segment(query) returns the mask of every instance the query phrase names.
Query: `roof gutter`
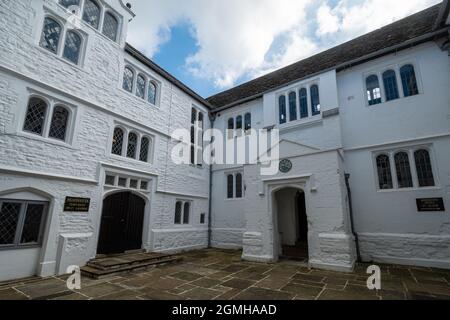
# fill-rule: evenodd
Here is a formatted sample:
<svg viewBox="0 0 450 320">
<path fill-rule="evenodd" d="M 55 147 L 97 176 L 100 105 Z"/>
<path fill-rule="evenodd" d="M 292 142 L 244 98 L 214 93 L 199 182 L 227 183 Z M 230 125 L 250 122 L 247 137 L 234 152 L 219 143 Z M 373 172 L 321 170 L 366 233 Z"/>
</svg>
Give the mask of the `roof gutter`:
<svg viewBox="0 0 450 320">
<path fill-rule="evenodd" d="M 446 27 L 438 30 L 406 41 L 400 44 L 383 49 L 346 62 L 320 71 L 294 80 L 274 88 L 268 90 L 236 101 L 224 106 L 212 110 L 213 113 L 217 113 L 235 106 L 241 104 L 255 100 L 262 97 L 266 94 L 278 90 L 282 88 L 303 80 L 334 70 L 338 72 L 350 67 L 352 67 L 394 52 L 408 48 L 428 41 L 439 36 L 445 35 L 450 29 L 450 27 Z"/>
</svg>

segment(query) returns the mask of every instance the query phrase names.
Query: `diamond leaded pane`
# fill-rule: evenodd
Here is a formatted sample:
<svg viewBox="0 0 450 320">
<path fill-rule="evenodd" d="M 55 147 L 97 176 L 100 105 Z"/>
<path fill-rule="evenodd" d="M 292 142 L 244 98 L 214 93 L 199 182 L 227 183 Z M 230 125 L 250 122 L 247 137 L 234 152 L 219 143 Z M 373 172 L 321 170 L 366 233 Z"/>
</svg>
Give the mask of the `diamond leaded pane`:
<svg viewBox="0 0 450 320">
<path fill-rule="evenodd" d="M 56 107 L 54 110 L 51 124 L 49 133 L 49 137 L 52 138 L 60 140 L 65 141 L 66 135 L 67 126 L 68 122 L 69 114 L 68 110 L 62 107 Z"/>
<path fill-rule="evenodd" d="M 128 138 L 128 142 L 127 157 L 135 159 L 134 158 L 136 157 L 137 145 L 137 141 L 138 139 L 136 134 L 134 133 L 130 133 Z"/>
<path fill-rule="evenodd" d="M 148 96 L 148 102 L 154 105 L 156 104 L 156 93 L 157 89 L 156 85 L 152 82 L 149 83 Z"/>
<path fill-rule="evenodd" d="M 95 2 L 91 0 L 86 0 L 84 8 L 83 16 L 83 20 L 95 28 L 98 29 L 100 18 L 100 6 Z"/>
<path fill-rule="evenodd" d="M 40 135 L 42 135 L 46 113 L 47 108 L 47 104 L 42 100 L 38 98 L 31 98 L 28 107 L 24 125 L 24 131 L 26 131 Z"/>
<path fill-rule="evenodd" d="M 80 0 L 60 0 L 59 2 L 63 7 L 68 8 L 72 6 L 79 6 L 80 2 Z"/>
<path fill-rule="evenodd" d="M 15 236 L 20 214 L 21 204 L 17 203 L 4 202 L 0 204 L 0 245 L 10 245 L 14 244 Z"/>
<path fill-rule="evenodd" d="M 393 187 L 392 177 L 391 172 L 390 160 L 388 156 L 386 155 L 381 155 L 377 157 L 377 167 L 379 183 L 379 188 L 382 190 L 388 189 L 392 189 Z"/>
<path fill-rule="evenodd" d="M 148 157 L 149 151 L 150 142 L 148 138 L 144 137 L 145 138 L 142 138 L 141 142 L 140 157 L 140 161 L 146 162 L 148 161 Z"/>
<path fill-rule="evenodd" d="M 110 13 L 106 13 L 104 20 L 103 27 L 103 34 L 112 40 L 115 41 L 117 40 L 118 26 L 118 22 L 116 18 L 111 14 Z"/>
<path fill-rule="evenodd" d="M 427 150 L 418 150 L 414 154 L 419 185 L 421 187 L 428 187 L 435 186 L 434 178 L 430 155 Z"/>
<path fill-rule="evenodd" d="M 74 32 L 67 32 L 66 37 L 63 55 L 64 58 L 75 64 L 78 64 L 79 60 L 80 52 L 81 51 L 82 39 L 79 35 Z"/>
<path fill-rule="evenodd" d="M 141 75 L 138 75 L 137 79 L 136 90 L 136 96 L 137 96 L 143 99 L 145 98 L 145 90 L 146 82 L 145 78 Z"/>
<path fill-rule="evenodd" d="M 44 213 L 45 205 L 43 204 L 28 204 L 23 228 L 21 238 L 21 244 L 39 243 L 39 238 L 41 227 L 42 218 Z"/>
<path fill-rule="evenodd" d="M 112 154 L 119 155 L 119 156 L 122 155 L 123 143 L 124 137 L 124 133 L 122 129 L 118 128 L 117 127 L 114 131 L 113 137 L 112 148 Z"/>
<path fill-rule="evenodd" d="M 54 53 L 57 53 L 61 32 L 61 26 L 54 19 L 50 18 L 45 18 L 44 23 L 43 29 L 40 42 L 40 46 Z"/>
<path fill-rule="evenodd" d="M 133 90 L 133 84 L 134 74 L 132 70 L 128 67 L 127 66 L 124 70 L 123 83 L 123 89 L 129 92 L 132 92 Z"/>
<path fill-rule="evenodd" d="M 409 158 L 408 154 L 405 152 L 400 152 L 395 155 L 395 161 L 397 176 L 398 184 L 399 188 L 412 188 L 413 186 L 413 182 L 412 178 L 410 165 Z"/>
</svg>

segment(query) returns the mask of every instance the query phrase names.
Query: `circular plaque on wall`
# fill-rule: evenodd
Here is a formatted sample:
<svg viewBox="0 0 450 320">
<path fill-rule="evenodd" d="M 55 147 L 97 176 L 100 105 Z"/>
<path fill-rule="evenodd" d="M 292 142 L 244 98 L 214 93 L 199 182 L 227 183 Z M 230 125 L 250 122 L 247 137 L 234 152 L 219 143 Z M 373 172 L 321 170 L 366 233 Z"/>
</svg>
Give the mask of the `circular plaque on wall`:
<svg viewBox="0 0 450 320">
<path fill-rule="evenodd" d="M 292 168 L 292 162 L 288 159 L 284 159 L 280 161 L 279 167 L 279 171 L 283 173 L 288 173 Z"/>
</svg>

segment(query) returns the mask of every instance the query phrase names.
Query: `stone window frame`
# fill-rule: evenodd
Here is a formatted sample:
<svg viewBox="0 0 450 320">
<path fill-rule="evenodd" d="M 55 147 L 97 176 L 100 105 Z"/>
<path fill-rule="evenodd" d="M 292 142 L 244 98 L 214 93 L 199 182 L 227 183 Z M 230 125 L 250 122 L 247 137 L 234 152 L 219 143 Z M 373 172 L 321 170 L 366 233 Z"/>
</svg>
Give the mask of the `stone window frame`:
<svg viewBox="0 0 450 320">
<path fill-rule="evenodd" d="M 44 14 L 40 22 L 39 32 L 37 36 L 36 44 L 38 48 L 49 54 L 51 54 L 67 64 L 81 68 L 84 66 L 87 45 L 88 39 L 88 34 L 80 29 L 71 27 L 67 19 L 63 18 L 49 9 L 44 7 Z M 61 29 L 60 37 L 56 53 L 53 52 L 41 46 L 41 39 L 43 31 L 45 19 L 50 18 L 54 20 L 60 25 Z M 78 35 L 81 39 L 81 43 L 79 55 L 77 64 L 64 57 L 64 51 L 67 34 L 68 32 L 72 32 Z"/>
<path fill-rule="evenodd" d="M 100 9 L 100 17 L 98 29 L 90 25 L 90 24 L 83 20 L 84 9 L 86 0 L 80 0 L 80 4 L 78 9 L 75 13 L 71 12 L 66 8 L 57 1 L 57 5 L 72 16 L 75 14 L 80 22 L 86 26 L 93 30 L 106 39 L 113 42 L 118 44 L 120 40 L 122 35 L 123 25 L 123 17 L 111 7 L 104 1 L 96 0 L 92 0 L 99 5 Z M 103 34 L 103 32 L 105 17 L 108 13 L 115 17 L 118 23 L 117 31 L 116 40 L 112 40 L 112 39 Z"/>
<path fill-rule="evenodd" d="M 366 107 L 376 107 L 376 106 L 390 103 L 394 103 L 400 100 L 404 99 L 413 98 L 420 95 L 424 93 L 421 74 L 419 64 L 413 59 L 404 59 L 396 63 L 387 65 L 386 65 L 363 72 L 362 76 L 363 86 L 364 93 L 363 94 Z M 414 73 L 418 90 L 418 94 L 410 95 L 406 97 L 404 93 L 403 82 L 401 76 L 401 68 L 408 65 L 411 65 L 414 69 Z M 385 85 L 383 79 L 383 74 L 389 70 L 393 70 L 396 75 L 397 87 L 399 98 L 392 100 L 387 101 L 386 96 Z M 381 102 L 371 105 L 367 97 L 367 92 L 368 90 L 366 80 L 369 76 L 377 76 L 381 93 Z"/>
<path fill-rule="evenodd" d="M 246 194 L 245 181 L 244 172 L 241 170 L 233 170 L 231 171 L 226 171 L 224 174 L 224 179 L 225 201 L 240 201 L 245 199 Z M 237 186 L 236 181 L 237 183 L 236 175 L 240 174 L 242 179 L 241 184 L 242 196 L 238 198 L 236 195 Z M 232 184 L 233 186 L 233 197 L 228 197 L 229 177 L 229 176 L 233 176 Z"/>
<path fill-rule="evenodd" d="M 43 245 L 43 240 L 47 226 L 47 218 L 49 214 L 50 207 L 50 203 L 47 201 L 42 201 L 30 200 L 18 199 L 0 198 L 0 210 L 3 202 L 11 203 L 16 203 L 21 205 L 18 221 L 16 228 L 14 243 L 10 244 L 0 245 L 0 251 L 7 250 L 14 250 L 23 249 L 38 248 Z M 31 243 L 21 244 L 20 241 L 25 223 L 25 218 L 27 206 L 31 204 L 42 205 L 44 206 L 39 228 L 38 237 L 38 241 Z"/>
<path fill-rule="evenodd" d="M 143 69 L 139 68 L 132 63 L 127 60 L 125 60 L 124 66 L 123 66 L 119 83 L 120 83 L 120 89 L 129 95 L 133 95 L 137 99 L 144 102 L 149 105 L 154 107 L 159 108 L 161 99 L 162 87 L 162 82 L 155 77 L 144 71 Z M 133 72 L 133 76 L 132 91 L 124 90 L 123 85 L 124 73 L 126 68 L 129 68 Z M 144 98 L 137 95 L 137 79 L 139 75 L 143 76 L 145 80 Z M 148 98 L 149 92 L 150 84 L 156 85 L 156 93 L 155 104 L 149 101 L 149 96 Z"/>
<path fill-rule="evenodd" d="M 377 192 L 413 191 L 418 191 L 440 189 L 438 170 L 434 149 L 432 144 L 423 144 L 421 145 L 407 146 L 389 149 L 379 150 L 372 152 L 373 169 L 376 187 Z M 414 156 L 415 152 L 420 150 L 424 150 L 428 151 L 434 180 L 434 186 L 421 187 L 419 183 L 415 158 Z M 407 153 L 409 162 L 413 185 L 412 187 L 405 187 L 401 188 L 399 185 L 396 167 L 395 155 L 402 152 Z M 391 189 L 380 189 L 379 184 L 379 180 L 377 166 L 377 157 L 381 155 L 386 155 L 389 157 L 391 174 L 393 186 Z"/>
<path fill-rule="evenodd" d="M 189 160 L 191 166 L 195 166 L 199 168 L 203 168 L 203 159 L 204 141 L 203 137 L 205 126 L 205 119 L 207 115 L 206 113 L 196 106 L 192 105 L 191 109 L 190 124 L 189 128 L 190 128 L 189 153 Z M 200 123 L 200 114 L 203 120 Z M 192 118 L 195 112 L 195 119 Z M 195 135 L 192 138 L 192 133 Z"/>
<path fill-rule="evenodd" d="M 118 159 L 131 161 L 135 163 L 146 164 L 154 164 L 154 153 L 156 137 L 149 133 L 124 124 L 123 123 L 115 122 L 113 126 L 110 135 L 110 139 L 108 139 L 108 151 L 110 156 Z M 120 128 L 124 134 L 121 155 L 114 154 L 112 151 L 113 142 L 113 138 L 116 128 Z M 135 133 L 137 136 L 137 145 L 134 159 L 127 156 L 129 133 Z M 141 161 L 140 158 L 141 144 L 143 138 L 148 138 L 149 142 L 147 161 Z"/>
<path fill-rule="evenodd" d="M 42 139 L 53 143 L 72 146 L 73 141 L 78 107 L 68 102 L 28 88 L 29 93 L 24 103 L 24 108 L 20 118 L 18 131 L 22 135 Z M 29 101 L 33 98 L 42 99 L 47 105 L 44 121 L 43 129 L 41 134 L 34 133 L 24 130 L 26 117 L 28 112 Z M 61 107 L 67 110 L 69 114 L 67 124 L 65 136 L 65 140 L 56 139 L 49 136 L 50 129 L 53 118 L 54 111 L 56 107 Z"/>
<path fill-rule="evenodd" d="M 173 225 L 182 227 L 183 226 L 190 226 L 193 224 L 193 220 L 194 212 L 193 207 L 194 201 L 189 199 L 176 199 L 175 202 L 174 210 L 174 214 Z M 180 220 L 179 223 L 176 215 L 177 213 L 177 208 L 178 204 L 181 204 L 181 213 Z M 186 220 L 186 205 L 190 206 L 189 207 L 189 210 L 187 216 L 187 223 Z"/>
<path fill-rule="evenodd" d="M 145 178 L 129 174 L 125 174 L 111 170 L 106 169 L 105 171 L 103 184 L 105 189 L 134 190 L 140 192 L 147 193 L 151 192 L 150 188 L 152 183 L 151 178 Z M 125 186 L 119 186 L 119 179 L 125 179 L 126 181 Z M 131 181 L 135 180 L 137 181 L 137 187 L 135 188 L 131 186 Z M 108 183 L 108 179 L 113 178 L 113 183 Z M 143 188 L 143 183 L 146 184 L 146 188 Z"/>
</svg>

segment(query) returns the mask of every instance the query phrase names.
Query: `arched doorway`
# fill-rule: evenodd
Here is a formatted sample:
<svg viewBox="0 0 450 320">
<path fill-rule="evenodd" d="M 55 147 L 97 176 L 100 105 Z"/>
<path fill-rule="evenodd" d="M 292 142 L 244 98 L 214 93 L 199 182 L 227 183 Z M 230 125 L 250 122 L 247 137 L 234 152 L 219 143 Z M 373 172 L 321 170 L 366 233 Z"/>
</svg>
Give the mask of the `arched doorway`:
<svg viewBox="0 0 450 320">
<path fill-rule="evenodd" d="M 144 219 L 145 203 L 144 199 L 130 192 L 122 192 L 111 195 L 104 199 L 97 254 L 110 254 L 121 253 L 142 248 L 143 225 Z"/>
<path fill-rule="evenodd" d="M 280 190 L 275 193 L 277 219 L 279 242 L 279 249 L 280 257 L 299 260 L 306 260 L 309 258 L 308 245 L 308 224 L 305 195 L 304 191 L 296 188 L 289 187 Z"/>
</svg>

